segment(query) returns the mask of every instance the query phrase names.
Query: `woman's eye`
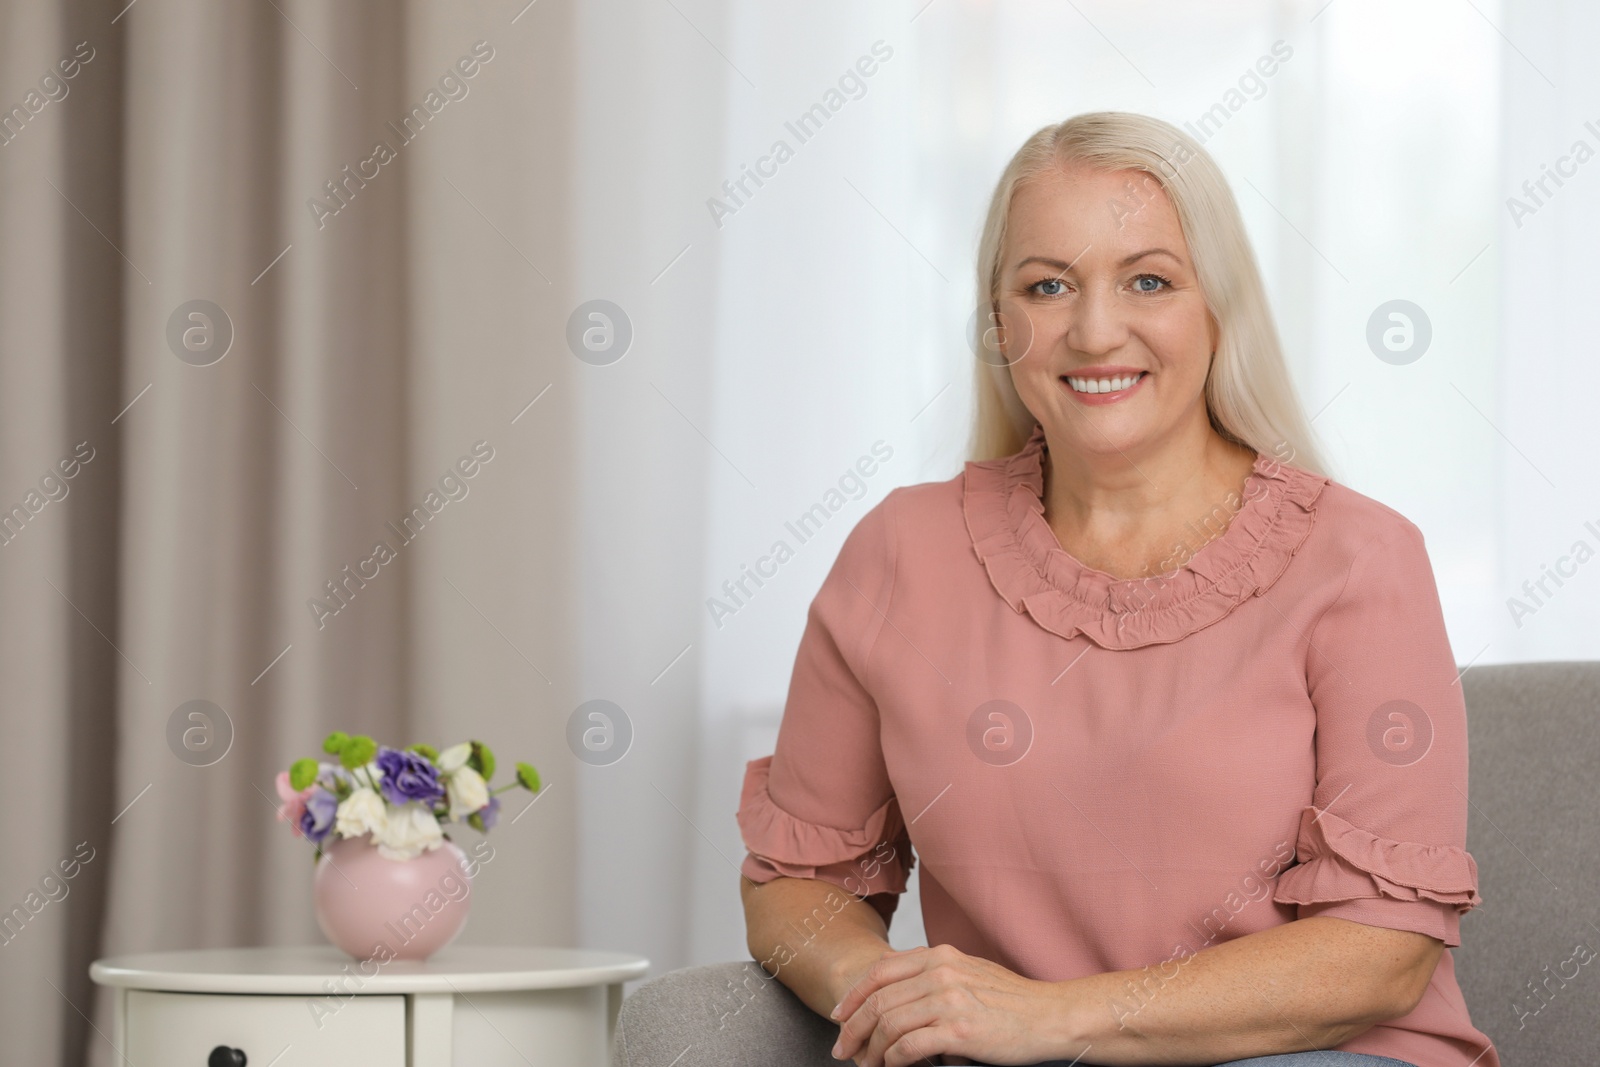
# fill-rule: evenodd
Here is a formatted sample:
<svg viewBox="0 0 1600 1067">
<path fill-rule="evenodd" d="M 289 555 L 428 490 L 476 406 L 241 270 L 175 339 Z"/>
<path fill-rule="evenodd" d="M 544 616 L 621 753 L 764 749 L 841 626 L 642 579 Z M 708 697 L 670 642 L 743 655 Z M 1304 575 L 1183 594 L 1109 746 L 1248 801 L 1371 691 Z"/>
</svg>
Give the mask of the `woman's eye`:
<svg viewBox="0 0 1600 1067">
<path fill-rule="evenodd" d="M 1058 278 L 1051 278 L 1035 283 L 1031 288 L 1040 295 L 1049 296 L 1061 295 L 1065 288 L 1064 282 Z M 1050 286 L 1058 287 L 1050 291 L 1045 288 Z"/>
<path fill-rule="evenodd" d="M 1162 276 L 1151 274 L 1143 274 L 1134 279 L 1137 291 L 1149 293 L 1159 292 L 1162 286 L 1170 286 L 1170 281 Z M 1147 282 L 1152 284 L 1146 286 Z"/>
</svg>

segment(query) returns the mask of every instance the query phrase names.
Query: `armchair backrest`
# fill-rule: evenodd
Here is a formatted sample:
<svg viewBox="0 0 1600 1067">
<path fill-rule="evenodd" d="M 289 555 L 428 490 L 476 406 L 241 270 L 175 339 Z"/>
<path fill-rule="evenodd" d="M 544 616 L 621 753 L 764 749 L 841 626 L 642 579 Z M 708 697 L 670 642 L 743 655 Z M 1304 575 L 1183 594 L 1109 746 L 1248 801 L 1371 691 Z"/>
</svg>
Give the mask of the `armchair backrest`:
<svg viewBox="0 0 1600 1067">
<path fill-rule="evenodd" d="M 1478 862 L 1482 904 L 1462 918 L 1461 947 L 1454 949 L 1458 978 L 1476 1026 L 1494 1040 L 1505 1067 L 1556 1067 L 1597 1061 L 1600 1011 L 1600 662 L 1545 662 L 1471 667 L 1462 678 L 1469 731 L 1469 850 Z"/>
</svg>

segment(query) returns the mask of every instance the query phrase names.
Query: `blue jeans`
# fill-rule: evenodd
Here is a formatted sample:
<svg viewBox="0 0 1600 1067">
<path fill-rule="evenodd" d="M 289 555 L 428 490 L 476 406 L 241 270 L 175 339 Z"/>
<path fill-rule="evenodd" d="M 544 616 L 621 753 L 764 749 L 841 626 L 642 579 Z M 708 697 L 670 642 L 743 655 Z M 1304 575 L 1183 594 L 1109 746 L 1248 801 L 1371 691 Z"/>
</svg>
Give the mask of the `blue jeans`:
<svg viewBox="0 0 1600 1067">
<path fill-rule="evenodd" d="M 1386 1057 L 1329 1050 L 1265 1056 L 1226 1062 L 1215 1067 L 1416 1067 L 1406 1062 Z M 1068 1067 L 1074 1061 L 1064 1060 L 1054 1060 L 1039 1064 L 1033 1067 Z"/>
</svg>

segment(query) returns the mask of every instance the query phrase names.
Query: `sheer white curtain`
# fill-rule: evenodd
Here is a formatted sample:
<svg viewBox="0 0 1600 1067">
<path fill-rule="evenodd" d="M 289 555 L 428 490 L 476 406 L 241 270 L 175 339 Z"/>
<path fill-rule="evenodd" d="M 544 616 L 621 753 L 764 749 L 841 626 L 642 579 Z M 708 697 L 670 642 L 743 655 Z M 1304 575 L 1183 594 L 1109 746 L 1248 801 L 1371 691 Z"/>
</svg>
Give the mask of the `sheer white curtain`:
<svg viewBox="0 0 1600 1067">
<path fill-rule="evenodd" d="M 657 969 L 745 956 L 734 866 L 742 854 L 734 818 L 744 761 L 770 752 L 807 606 L 851 526 L 892 487 L 956 474 L 971 411 L 965 332 L 973 307 L 972 259 L 986 199 L 1006 158 L 1037 127 L 1083 111 L 1127 108 L 1192 126 L 1229 176 L 1260 260 L 1298 387 L 1339 479 L 1413 519 L 1426 534 L 1458 663 L 1596 656 L 1596 564 L 1563 581 L 1518 628 L 1505 601 L 1583 538 L 1600 549 L 1600 496 L 1581 412 L 1600 373 L 1585 361 L 1584 247 L 1565 235 L 1593 232 L 1592 176 L 1582 171 L 1518 230 L 1508 219 L 1506 195 L 1581 139 L 1600 144 L 1584 126 L 1586 16 L 1543 0 L 1391 6 L 1371 0 L 1249 0 L 1188 11 L 1166 5 L 918 0 L 889 9 L 826 3 L 795 12 L 731 0 L 722 6 L 680 4 L 635 77 L 697 57 L 692 79 L 666 82 L 632 105 L 667 126 L 673 109 L 704 105 L 687 142 L 663 143 L 670 226 L 650 240 L 664 262 L 688 244 L 659 313 L 686 326 L 635 388 L 639 426 L 597 425 L 598 442 L 649 439 L 652 455 L 615 455 L 654 501 L 617 536 L 650 558 L 681 552 L 661 591 L 695 599 L 629 632 L 663 663 L 690 649 L 650 691 L 638 737 L 659 737 L 589 812 L 596 852 L 585 863 L 586 929 L 621 947 L 648 945 Z M 637 588 L 628 554 L 613 545 L 588 567 L 602 615 Z M 1426 316 L 1427 349 L 1375 351 L 1368 332 L 1409 326 L 1417 338 Z M 913 945 L 922 936 L 914 888 L 895 917 L 893 941 Z M 857 483 L 846 472 L 878 443 L 893 456 Z M 794 522 L 838 489 L 821 527 L 797 538 Z M 668 455 L 675 464 L 668 491 L 649 486 Z M 815 104 L 832 105 L 816 129 L 797 122 Z M 1422 311 L 1396 321 L 1384 306 L 1403 299 Z M 650 888 L 605 886 L 626 869 Z M 590 517 L 622 514 L 619 504 L 600 500 Z M 872 74 L 840 81 L 865 56 Z M 615 640 L 605 620 L 590 637 Z M 631 210 L 609 199 L 597 211 Z"/>
<path fill-rule="evenodd" d="M 702 202 L 720 179 L 725 100 L 746 86 L 725 59 L 728 15 L 720 1 L 589 0 L 575 7 L 572 145 L 568 165 L 575 207 L 570 224 L 578 301 L 610 301 L 610 326 L 632 333 L 626 352 L 612 362 L 605 353 L 573 379 L 578 391 L 579 512 L 573 516 L 578 564 L 571 576 L 581 634 L 580 701 L 609 701 L 600 721 L 581 716 L 582 729 L 610 730 L 588 762 L 568 759 L 568 779 L 578 798 L 577 887 L 580 945 L 645 954 L 658 974 L 687 962 L 686 917 L 693 908 L 691 862 L 705 820 L 694 812 L 701 732 L 696 710 L 702 700 L 701 551 L 711 521 L 706 487 L 718 460 L 710 396 L 712 325 L 720 245 Z M 549 876 L 566 877 L 569 870 L 558 864 Z"/>
<path fill-rule="evenodd" d="M 1495 203 L 1496 239 L 1502 265 L 1499 361 L 1491 387 L 1499 401 L 1493 414 L 1504 436 L 1483 479 L 1498 488 L 1495 588 L 1487 599 L 1484 661 L 1600 658 L 1600 438 L 1592 405 L 1600 390 L 1600 364 L 1594 356 L 1600 306 L 1591 296 L 1600 280 L 1592 246 L 1600 228 L 1600 162 L 1600 114 L 1593 108 L 1600 77 L 1591 56 L 1600 37 L 1600 11 L 1589 5 L 1507 0 L 1506 32 L 1519 51 L 1504 51 L 1505 74 Z M 1557 182 L 1546 177 L 1551 171 L 1572 176 Z"/>
</svg>

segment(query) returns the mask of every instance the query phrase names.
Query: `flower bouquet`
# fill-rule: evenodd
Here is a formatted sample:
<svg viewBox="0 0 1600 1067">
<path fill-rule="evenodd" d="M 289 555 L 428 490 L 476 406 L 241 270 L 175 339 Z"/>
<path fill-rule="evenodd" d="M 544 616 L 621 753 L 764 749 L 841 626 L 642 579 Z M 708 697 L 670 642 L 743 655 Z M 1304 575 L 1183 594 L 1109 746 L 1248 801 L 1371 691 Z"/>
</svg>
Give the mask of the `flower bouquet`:
<svg viewBox="0 0 1600 1067">
<path fill-rule="evenodd" d="M 278 818 L 316 846 L 315 902 L 318 923 L 332 942 L 353 956 L 422 959 L 454 938 L 466 921 L 470 881 L 479 863 L 469 862 L 444 829 L 444 823 L 463 822 L 484 834 L 495 826 L 500 812 L 500 794 L 519 787 L 537 795 L 542 785 L 533 765 L 518 762 L 514 781 L 492 790 L 496 759 L 482 741 L 463 742 L 440 751 L 428 744 L 414 744 L 402 750 L 378 745 L 371 737 L 335 732 L 327 736 L 322 749 L 335 760 L 299 759 L 277 776 Z"/>
</svg>

